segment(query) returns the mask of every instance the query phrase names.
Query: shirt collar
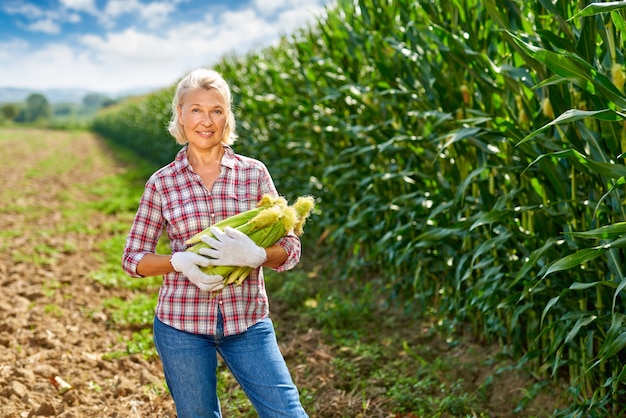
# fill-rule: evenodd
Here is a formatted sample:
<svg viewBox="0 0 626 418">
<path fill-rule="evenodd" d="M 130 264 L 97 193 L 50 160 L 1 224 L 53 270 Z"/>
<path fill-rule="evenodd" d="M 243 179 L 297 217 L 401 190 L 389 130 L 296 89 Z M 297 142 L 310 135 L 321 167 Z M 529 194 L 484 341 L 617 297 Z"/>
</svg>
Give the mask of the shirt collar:
<svg viewBox="0 0 626 418">
<path fill-rule="evenodd" d="M 188 146 L 185 144 L 177 154 L 174 161 L 174 165 L 177 172 L 185 169 L 192 169 L 187 159 L 187 152 Z M 224 154 L 220 163 L 224 166 L 232 169 L 236 163 L 236 159 L 235 154 L 230 145 L 222 144 L 224 149 Z"/>
</svg>

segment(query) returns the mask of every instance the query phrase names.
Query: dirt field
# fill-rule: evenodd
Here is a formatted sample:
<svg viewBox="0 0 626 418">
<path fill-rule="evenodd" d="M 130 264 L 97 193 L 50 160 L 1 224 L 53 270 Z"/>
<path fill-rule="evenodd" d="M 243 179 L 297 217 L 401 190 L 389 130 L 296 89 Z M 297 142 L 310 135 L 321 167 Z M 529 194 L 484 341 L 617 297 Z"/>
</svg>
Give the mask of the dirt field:
<svg viewBox="0 0 626 418">
<path fill-rule="evenodd" d="M 0 418 L 40 416 L 77 417 L 175 417 L 174 408 L 169 395 L 154 388 L 164 388 L 159 359 L 147 361 L 141 356 L 127 356 L 114 360 L 106 359 L 106 353 L 127 348 L 119 330 L 111 329 L 105 312 L 101 309 L 102 301 L 115 296 L 125 298 L 130 290 L 101 286 L 89 278 L 89 273 L 98 267 L 98 243 L 110 237 L 112 233 L 108 227 L 116 219 L 96 212 L 90 219 L 81 221 L 90 229 L 72 227 L 82 215 L 77 209 L 77 203 L 96 199 L 89 189 L 97 180 L 123 169 L 108 154 L 95 137 L 87 133 L 71 134 L 62 131 L 16 130 L 0 130 L 0 240 L 0 403 Z M 333 386 L 332 351 L 315 330 L 299 333 L 281 330 L 281 346 L 299 387 L 305 385 L 316 398 L 316 417 L 338 417 L 354 403 L 354 411 L 362 410 L 362 393 L 347 393 Z M 522 382 L 514 374 L 507 383 L 492 385 L 498 389 L 489 395 L 493 416 L 512 416 L 512 396 L 519 398 Z M 384 398 L 370 401 L 368 417 L 392 417 L 385 410 Z M 479 365 L 482 359 L 471 357 L 489 353 L 459 347 L 458 351 L 447 355 L 466 356 L 467 362 Z M 485 379 L 490 371 L 472 367 L 465 371 L 472 380 Z M 280 318 L 280 303 L 272 306 L 273 316 Z M 62 381 L 69 382 L 74 388 L 63 393 Z"/>
<path fill-rule="evenodd" d="M 148 363 L 138 355 L 108 362 L 102 359 L 103 354 L 115 349 L 124 350 L 124 342 L 119 340 L 119 334 L 107 329 L 107 318 L 99 309 L 102 299 L 116 295 L 123 297 L 124 290 L 104 289 L 87 276 L 98 264 L 96 243 L 107 238 L 105 224 L 110 221 L 104 216 L 88 221 L 93 231 L 71 230 L 72 210 L 78 201 L 93 198 L 88 192 L 88 185 L 118 169 L 91 136 L 45 131 L 2 131 L 0 166 L 0 229 L 2 233 L 0 259 L 0 319 L 0 417 L 52 416 L 77 417 L 174 416 L 171 400 L 166 397 L 151 397 L 139 388 L 151 382 L 159 383 L 162 377 L 158 362 Z M 62 394 L 49 379 L 57 376 L 75 388 Z M 16 139 L 5 139 L 12 134 Z"/>
</svg>

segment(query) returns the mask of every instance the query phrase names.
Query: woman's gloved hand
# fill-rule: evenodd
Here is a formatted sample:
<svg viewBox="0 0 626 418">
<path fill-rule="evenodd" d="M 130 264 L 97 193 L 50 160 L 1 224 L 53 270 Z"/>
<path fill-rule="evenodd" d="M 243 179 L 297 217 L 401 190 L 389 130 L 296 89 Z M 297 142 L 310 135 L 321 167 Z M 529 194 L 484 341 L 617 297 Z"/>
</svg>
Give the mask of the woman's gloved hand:
<svg viewBox="0 0 626 418">
<path fill-rule="evenodd" d="M 199 249 L 199 253 L 210 258 L 210 264 L 216 266 L 223 266 L 246 267 L 256 268 L 262 265 L 267 259 L 267 255 L 265 249 L 259 246 L 250 238 L 245 234 L 238 230 L 231 227 L 226 227 L 223 232 L 217 227 L 213 227 L 209 229 L 215 238 L 205 235 L 199 238 L 211 248 L 203 248 Z"/>
<path fill-rule="evenodd" d="M 184 276 L 201 290 L 210 292 L 220 290 L 224 287 L 223 281 L 223 277 L 219 275 L 207 275 L 200 270 L 200 267 L 206 267 L 210 265 L 210 260 L 207 258 L 192 252 L 183 251 L 174 253 L 170 258 L 170 262 L 175 271 L 182 273 Z"/>
</svg>

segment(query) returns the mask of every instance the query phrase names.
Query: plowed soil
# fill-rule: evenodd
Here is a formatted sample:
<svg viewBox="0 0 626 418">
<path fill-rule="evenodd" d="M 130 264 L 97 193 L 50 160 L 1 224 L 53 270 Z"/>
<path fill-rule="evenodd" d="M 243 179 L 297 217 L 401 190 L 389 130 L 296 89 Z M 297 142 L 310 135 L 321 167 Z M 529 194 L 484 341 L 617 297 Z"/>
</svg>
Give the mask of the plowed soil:
<svg viewBox="0 0 626 418">
<path fill-rule="evenodd" d="M 110 359 L 108 353 L 126 350 L 126 343 L 133 330 L 114 327 L 102 306 L 104 300 L 114 297 L 124 299 L 130 296 L 131 289 L 100 285 L 90 275 L 102 262 L 100 243 L 122 232 L 110 226 L 130 221 L 96 211 L 81 211 L 85 202 L 103 200 L 92 188 L 98 181 L 125 168 L 113 158 L 105 145 L 92 134 L 44 130 L 2 129 L 0 133 L 0 319 L 0 418 L 40 416 L 75 417 L 175 417 L 174 405 L 164 386 L 159 359 L 133 354 Z M 281 347 L 299 388 L 315 398 L 315 412 L 310 411 L 311 417 L 391 417 L 389 402 L 381 396 L 363 400 L 361 390 L 348 392 L 334 385 L 335 372 L 332 365 L 333 350 L 316 329 L 299 332 L 282 328 L 278 331 Z M 515 399 L 519 399 L 528 381 L 512 372 L 505 381 L 491 385 L 493 391 L 486 394 L 492 417 L 514 416 Z M 468 343 L 444 354 L 462 359 L 469 366 L 459 371 L 478 384 L 494 371 L 483 367 L 489 351 Z M 539 398 L 528 416 L 547 416 L 552 400 Z M 272 316 L 281 324 L 281 302 L 272 304 Z M 433 344 L 433 350 L 445 349 L 441 341 L 420 342 Z M 72 388 L 65 391 L 63 382 L 67 382 Z"/>
</svg>

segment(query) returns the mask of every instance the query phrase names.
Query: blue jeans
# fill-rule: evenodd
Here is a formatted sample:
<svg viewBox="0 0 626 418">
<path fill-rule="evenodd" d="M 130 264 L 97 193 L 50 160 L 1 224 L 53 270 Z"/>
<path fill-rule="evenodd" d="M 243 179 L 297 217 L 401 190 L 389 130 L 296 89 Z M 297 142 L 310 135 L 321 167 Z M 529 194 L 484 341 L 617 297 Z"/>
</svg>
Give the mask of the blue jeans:
<svg viewBox="0 0 626 418">
<path fill-rule="evenodd" d="M 278 417 L 293 418 L 308 417 L 301 405 L 297 388 L 292 381 L 291 376 L 278 346 L 272 321 L 268 318 L 262 320 L 241 334 L 223 337 L 222 315 L 218 319 L 218 335 L 203 335 L 188 333 L 168 326 L 155 317 L 154 324 L 154 342 L 164 368 L 165 379 L 176 406 L 178 418 L 221 417 L 220 403 L 217 394 L 217 353 L 220 355 L 248 397 L 261 418 L 271 418 Z"/>
</svg>

